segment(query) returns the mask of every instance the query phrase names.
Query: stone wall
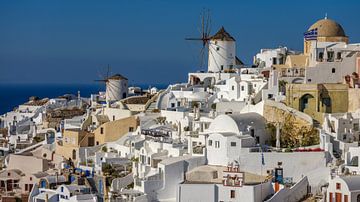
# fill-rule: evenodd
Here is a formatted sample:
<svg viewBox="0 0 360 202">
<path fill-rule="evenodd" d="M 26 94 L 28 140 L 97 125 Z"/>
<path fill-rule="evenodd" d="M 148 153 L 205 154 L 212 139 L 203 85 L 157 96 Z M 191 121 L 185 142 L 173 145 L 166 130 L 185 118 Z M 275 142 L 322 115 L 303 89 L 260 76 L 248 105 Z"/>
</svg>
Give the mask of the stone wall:
<svg viewBox="0 0 360 202">
<path fill-rule="evenodd" d="M 348 112 L 354 112 L 360 108 L 360 89 L 358 88 L 349 88 L 349 94 L 348 92 L 349 99 Z"/>
</svg>

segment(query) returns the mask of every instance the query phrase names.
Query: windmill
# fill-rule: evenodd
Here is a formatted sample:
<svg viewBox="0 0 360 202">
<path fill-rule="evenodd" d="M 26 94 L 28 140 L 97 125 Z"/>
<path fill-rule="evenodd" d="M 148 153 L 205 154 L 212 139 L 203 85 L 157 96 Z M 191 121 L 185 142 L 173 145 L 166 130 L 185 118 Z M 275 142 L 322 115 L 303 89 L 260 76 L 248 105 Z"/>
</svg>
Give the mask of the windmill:
<svg viewBox="0 0 360 202">
<path fill-rule="evenodd" d="M 185 40 L 192 41 L 201 41 L 202 43 L 202 47 L 200 51 L 199 58 L 200 56 L 200 67 L 203 67 L 205 64 L 205 51 L 207 51 L 209 47 L 209 41 L 211 38 L 210 34 L 211 30 L 211 20 L 210 11 L 208 10 L 204 10 L 200 16 L 200 22 L 201 24 L 198 30 L 200 34 L 200 37 L 198 37 L 192 38 L 194 37 L 185 38 Z"/>
<path fill-rule="evenodd" d="M 236 52 L 235 39 L 222 27 L 213 35 L 210 36 L 211 27 L 210 25 L 211 21 L 209 11 L 205 12 L 201 16 L 201 25 L 200 34 L 201 34 L 199 38 L 184 38 L 187 40 L 202 41 L 202 48 L 200 52 L 200 57 L 201 67 L 204 63 L 204 59 L 205 59 L 204 55 L 206 50 L 208 51 L 208 72 L 219 73 L 223 72 L 234 71 L 234 67 L 242 62 L 236 57 Z"/>
<path fill-rule="evenodd" d="M 114 74 L 116 75 L 109 76 L 110 72 L 110 67 L 108 64 L 106 76 L 99 80 L 94 80 L 97 82 L 101 82 L 105 83 L 106 87 L 106 94 L 105 94 L 107 102 L 108 101 L 116 101 L 127 97 L 128 93 L 128 79 L 125 77 L 119 74 Z"/>
</svg>

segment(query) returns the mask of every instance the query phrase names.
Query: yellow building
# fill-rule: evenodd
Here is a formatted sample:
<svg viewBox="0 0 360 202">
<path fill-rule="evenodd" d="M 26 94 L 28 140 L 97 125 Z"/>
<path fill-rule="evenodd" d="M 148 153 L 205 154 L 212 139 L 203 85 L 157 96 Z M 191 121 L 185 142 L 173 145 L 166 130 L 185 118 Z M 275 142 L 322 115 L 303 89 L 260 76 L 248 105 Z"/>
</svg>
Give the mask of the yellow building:
<svg viewBox="0 0 360 202">
<path fill-rule="evenodd" d="M 324 113 L 342 113 L 348 111 L 348 85 L 344 84 L 287 84 L 286 87 L 286 103 L 288 106 L 310 115 L 314 119 L 321 123 L 323 122 Z"/>
<path fill-rule="evenodd" d="M 67 159 L 71 158 L 76 163 L 79 159 L 79 149 L 82 147 L 90 147 L 95 145 L 95 141 L 94 134 L 83 130 L 71 129 L 67 129 L 69 130 L 64 130 L 63 134 L 63 138 L 62 140 L 57 142 L 56 146 L 55 153 Z"/>
<path fill-rule="evenodd" d="M 127 133 L 135 131 L 137 127 L 139 124 L 139 120 L 135 116 L 131 116 L 131 117 L 120 119 L 115 121 L 107 122 L 99 126 L 94 132 L 96 145 L 100 145 L 105 143 L 108 142 L 116 141 L 117 140 Z"/>
</svg>

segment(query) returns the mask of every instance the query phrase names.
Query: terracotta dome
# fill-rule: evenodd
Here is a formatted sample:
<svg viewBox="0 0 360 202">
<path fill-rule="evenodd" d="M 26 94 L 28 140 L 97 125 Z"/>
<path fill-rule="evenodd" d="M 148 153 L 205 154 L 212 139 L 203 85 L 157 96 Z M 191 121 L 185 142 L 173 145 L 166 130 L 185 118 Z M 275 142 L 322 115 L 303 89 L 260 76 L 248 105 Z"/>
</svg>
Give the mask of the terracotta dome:
<svg viewBox="0 0 360 202">
<path fill-rule="evenodd" d="M 318 36 L 321 37 L 346 37 L 345 32 L 341 25 L 334 21 L 330 19 L 323 19 L 319 20 L 311 26 L 308 30 L 311 30 L 317 28 L 318 30 Z"/>
</svg>

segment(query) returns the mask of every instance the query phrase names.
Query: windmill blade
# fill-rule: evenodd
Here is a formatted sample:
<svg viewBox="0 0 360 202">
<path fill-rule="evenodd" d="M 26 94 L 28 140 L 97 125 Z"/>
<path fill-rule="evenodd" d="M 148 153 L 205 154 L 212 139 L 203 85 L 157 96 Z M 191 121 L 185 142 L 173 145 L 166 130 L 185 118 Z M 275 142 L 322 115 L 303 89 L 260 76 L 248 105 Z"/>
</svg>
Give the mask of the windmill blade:
<svg viewBox="0 0 360 202">
<path fill-rule="evenodd" d="M 205 7 L 200 15 L 200 26 L 198 26 L 198 30 L 200 33 L 200 38 L 194 37 L 193 38 L 191 37 L 185 38 L 185 40 L 194 41 L 202 41 L 203 46 L 199 53 L 199 64 L 201 68 L 203 67 L 205 63 L 204 60 L 205 58 L 209 58 L 211 56 L 209 55 L 205 56 L 205 50 L 208 49 L 209 49 L 210 33 L 211 21 L 209 9 L 205 9 Z"/>
<path fill-rule="evenodd" d="M 204 39 L 200 38 L 185 38 L 185 40 L 195 40 L 202 41 Z"/>
<path fill-rule="evenodd" d="M 110 65 L 108 63 L 107 69 L 107 73 L 106 78 L 109 78 L 110 69 Z"/>
<path fill-rule="evenodd" d="M 204 14 L 202 14 L 201 17 L 201 34 L 202 38 L 206 37 L 204 35 Z"/>
<path fill-rule="evenodd" d="M 205 37 L 207 37 L 207 33 L 209 25 L 209 18 L 208 9 L 205 13 L 204 11 L 204 15 L 207 15 L 205 16 L 206 18 L 205 24 L 204 27 L 205 25 L 204 33 Z"/>
<path fill-rule="evenodd" d="M 207 37 L 209 37 L 211 32 L 211 19 L 210 10 L 208 10 L 207 26 L 206 31 L 205 29 Z"/>
<path fill-rule="evenodd" d="M 200 65 L 199 63 L 200 68 L 202 68 L 205 62 L 204 61 L 205 47 L 203 47 L 200 52 L 200 57 L 199 55 L 200 61 Z"/>
<path fill-rule="evenodd" d="M 102 80 L 93 80 L 96 82 L 107 82 L 109 80 L 104 79 L 100 79 Z"/>
</svg>

